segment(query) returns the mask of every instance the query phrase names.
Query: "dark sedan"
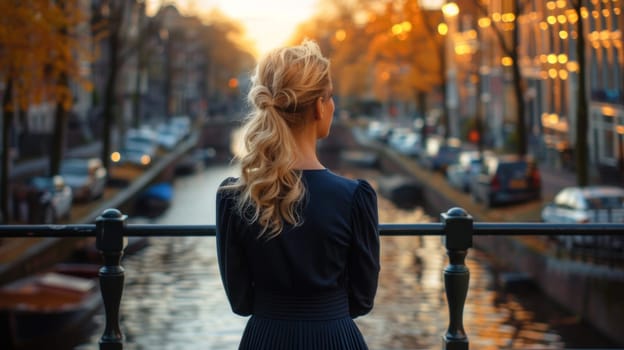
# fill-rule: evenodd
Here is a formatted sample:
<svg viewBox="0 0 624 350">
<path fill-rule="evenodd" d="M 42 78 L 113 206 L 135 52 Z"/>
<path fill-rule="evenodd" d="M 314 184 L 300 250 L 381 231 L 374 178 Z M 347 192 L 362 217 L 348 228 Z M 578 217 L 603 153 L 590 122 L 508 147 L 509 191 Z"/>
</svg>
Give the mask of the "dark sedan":
<svg viewBox="0 0 624 350">
<path fill-rule="evenodd" d="M 472 196 L 475 201 L 484 203 L 486 207 L 490 207 L 500 204 L 505 204 L 521 202 L 541 198 L 541 179 L 539 170 L 536 163 L 528 157 L 521 157 L 513 155 L 503 155 L 485 157 L 479 174 L 472 179 L 471 190 Z"/>
</svg>

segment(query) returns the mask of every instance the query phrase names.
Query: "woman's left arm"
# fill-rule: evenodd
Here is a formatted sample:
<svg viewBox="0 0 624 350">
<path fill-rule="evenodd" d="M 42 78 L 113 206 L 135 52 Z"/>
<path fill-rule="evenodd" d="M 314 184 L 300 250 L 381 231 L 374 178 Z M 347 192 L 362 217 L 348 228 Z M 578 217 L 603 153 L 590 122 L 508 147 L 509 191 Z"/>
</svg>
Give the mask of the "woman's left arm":
<svg viewBox="0 0 624 350">
<path fill-rule="evenodd" d="M 348 286 L 350 315 L 354 318 L 365 314 L 372 310 L 377 287 L 380 267 L 379 256 L 380 247 L 378 225 L 377 197 L 375 192 L 368 182 L 360 179 L 354 197 L 351 220 L 351 226 L 353 230 L 353 239 L 348 264 Z"/>
</svg>

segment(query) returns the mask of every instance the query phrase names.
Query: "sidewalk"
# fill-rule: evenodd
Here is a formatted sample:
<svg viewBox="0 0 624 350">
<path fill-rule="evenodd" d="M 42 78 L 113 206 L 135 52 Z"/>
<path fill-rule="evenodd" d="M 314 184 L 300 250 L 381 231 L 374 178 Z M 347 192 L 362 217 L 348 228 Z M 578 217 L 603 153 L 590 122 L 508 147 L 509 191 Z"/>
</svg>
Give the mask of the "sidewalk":
<svg viewBox="0 0 624 350">
<path fill-rule="evenodd" d="M 9 178 L 13 179 L 21 176 L 30 175 L 36 173 L 45 173 L 48 168 L 49 156 L 43 156 L 39 158 L 15 162 L 11 168 Z M 65 157 L 90 157 L 92 156 L 99 157 L 99 153 L 101 148 L 101 142 L 97 141 L 91 143 L 67 149 L 65 153 Z"/>
<path fill-rule="evenodd" d="M 568 169 L 557 168 L 545 162 L 538 163 L 542 179 L 542 195 L 544 200 L 551 200 L 562 188 L 570 186 L 577 186 L 577 181 L 576 174 Z"/>
</svg>

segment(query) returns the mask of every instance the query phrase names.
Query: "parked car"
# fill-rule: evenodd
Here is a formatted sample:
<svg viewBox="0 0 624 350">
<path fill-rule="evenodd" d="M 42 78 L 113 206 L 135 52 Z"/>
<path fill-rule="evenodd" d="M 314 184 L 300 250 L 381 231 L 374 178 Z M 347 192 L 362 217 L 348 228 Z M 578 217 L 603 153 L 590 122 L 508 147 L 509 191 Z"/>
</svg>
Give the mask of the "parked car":
<svg viewBox="0 0 624 350">
<path fill-rule="evenodd" d="M 119 149 L 111 153 L 111 158 L 110 158 L 114 165 L 129 164 L 141 167 L 146 167 L 152 164 L 152 162 L 157 158 L 158 146 L 157 139 L 158 135 L 155 131 L 145 128 L 138 129 L 129 129 L 126 133 L 123 146 Z"/>
<path fill-rule="evenodd" d="M 426 168 L 433 171 L 438 171 L 445 173 L 448 166 L 456 162 L 460 152 L 462 151 L 461 142 L 457 139 L 450 138 L 452 139 L 445 140 L 435 137 L 429 137 L 427 139 L 425 148 L 421 154 L 420 163 Z"/>
<path fill-rule="evenodd" d="M 163 123 L 157 126 L 157 141 L 158 145 L 168 151 L 173 150 L 177 146 L 184 136 L 180 129 L 165 123 Z"/>
<path fill-rule="evenodd" d="M 401 143 L 404 138 L 411 133 L 412 133 L 412 130 L 408 128 L 402 127 L 396 127 L 392 129 L 387 139 L 387 144 L 391 147 L 395 149 L 397 145 Z"/>
<path fill-rule="evenodd" d="M 185 115 L 177 115 L 179 116 L 174 116 L 170 118 L 169 123 L 170 126 L 177 130 L 178 130 L 179 134 L 184 138 L 190 134 L 192 130 L 191 129 L 192 126 L 190 117 Z"/>
<path fill-rule="evenodd" d="M 117 165 L 128 164 L 145 168 L 146 167 L 150 166 L 155 156 L 154 152 L 149 146 L 138 144 L 128 144 L 119 150 L 112 153 L 111 158 L 113 165 Z"/>
<path fill-rule="evenodd" d="M 522 157 L 515 155 L 503 155 L 499 156 L 488 156 L 484 158 L 482 167 L 478 175 L 473 178 L 471 185 L 472 198 L 478 202 L 483 202 L 487 208 L 500 204 L 505 204 L 521 202 L 541 198 L 541 176 L 536 162 L 531 157 Z"/>
<path fill-rule="evenodd" d="M 380 141 L 386 141 L 390 133 L 391 127 L 388 123 L 374 120 L 376 121 L 372 121 L 368 124 L 367 133 L 368 137 L 375 140 Z"/>
<path fill-rule="evenodd" d="M 573 186 L 563 188 L 554 198 L 553 202 L 547 204 L 542 208 L 541 216 L 543 221 L 549 223 L 624 223 L 624 188 L 604 185 L 595 185 L 583 187 Z M 576 246 L 585 247 L 599 247 L 605 250 L 613 249 L 617 250 L 624 248 L 624 238 L 620 237 L 606 236 L 578 235 L 571 236 L 567 235 L 557 236 L 558 241 L 567 248 L 571 249 Z"/>
<path fill-rule="evenodd" d="M 615 186 L 599 185 L 592 186 L 580 187 L 576 186 L 563 188 L 554 198 L 553 202 L 546 204 L 542 210 L 541 215 L 543 221 L 549 223 L 624 223 L 624 188 Z"/>
<path fill-rule="evenodd" d="M 393 136 L 388 143 L 399 153 L 411 157 L 417 157 L 421 152 L 422 148 L 420 135 L 412 131 L 404 132 L 398 135 L 393 134 Z"/>
<path fill-rule="evenodd" d="M 99 198 L 103 195 L 106 186 L 107 178 L 107 172 L 99 158 L 73 158 L 66 159 L 61 162 L 59 174 L 63 177 L 65 183 L 69 185 L 72 189 L 75 201 L 87 201 Z"/>
<path fill-rule="evenodd" d="M 144 150 L 151 158 L 155 158 L 158 150 L 158 136 L 157 132 L 147 128 L 142 128 L 138 129 L 131 129 L 127 130 L 125 137 L 124 147 L 132 149 L 140 148 Z"/>
<path fill-rule="evenodd" d="M 458 156 L 457 162 L 449 165 L 446 171 L 446 176 L 450 185 L 464 192 L 468 193 L 470 192 L 472 179 L 480 172 L 484 157 L 493 153 L 486 151 L 484 151 L 482 155 L 479 151 L 472 150 L 470 151 L 462 151 Z"/>
<path fill-rule="evenodd" d="M 48 177 L 38 176 L 27 179 L 24 183 L 15 184 L 13 191 L 13 217 L 18 222 L 36 224 L 54 224 L 58 222 L 62 219 L 69 219 L 71 216 L 71 210 L 73 202 L 73 195 L 71 187 L 65 183 L 62 176 L 57 175 L 52 177 Z"/>
</svg>

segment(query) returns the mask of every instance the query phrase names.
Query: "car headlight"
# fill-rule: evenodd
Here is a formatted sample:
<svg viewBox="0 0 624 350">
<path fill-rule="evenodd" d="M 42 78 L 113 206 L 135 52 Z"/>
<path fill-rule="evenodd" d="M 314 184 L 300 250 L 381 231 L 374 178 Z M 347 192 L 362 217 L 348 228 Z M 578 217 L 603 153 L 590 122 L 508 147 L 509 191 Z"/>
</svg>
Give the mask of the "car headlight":
<svg viewBox="0 0 624 350">
<path fill-rule="evenodd" d="M 116 152 L 118 151 L 114 152 L 113 152 L 110 157 L 111 161 L 116 163 L 120 161 L 121 160 L 121 156 L 120 152 Z"/>
<path fill-rule="evenodd" d="M 151 157 L 148 155 L 142 155 L 140 160 L 142 165 L 149 165 L 151 161 Z"/>
</svg>

